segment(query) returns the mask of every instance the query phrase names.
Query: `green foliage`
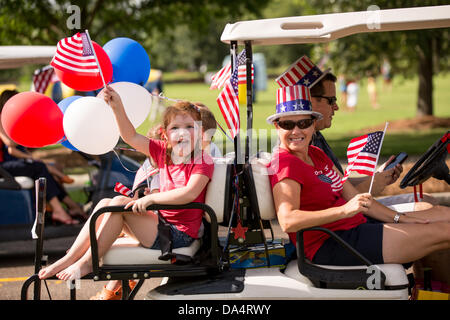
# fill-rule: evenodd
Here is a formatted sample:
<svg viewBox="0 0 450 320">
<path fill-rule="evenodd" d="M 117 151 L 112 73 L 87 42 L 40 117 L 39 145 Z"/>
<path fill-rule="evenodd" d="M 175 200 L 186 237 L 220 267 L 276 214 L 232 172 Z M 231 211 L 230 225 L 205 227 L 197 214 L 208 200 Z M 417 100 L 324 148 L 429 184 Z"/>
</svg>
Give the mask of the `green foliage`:
<svg viewBox="0 0 450 320">
<path fill-rule="evenodd" d="M 436 74 L 450 69 L 450 28 L 435 29 L 389 32 L 364 33 L 338 39 L 325 48 L 329 51 L 331 63 L 336 73 L 344 73 L 352 77 L 362 77 L 369 73 L 375 75 L 380 74 L 380 66 L 383 58 L 387 58 L 391 64 L 393 73 L 400 74 L 405 77 L 417 76 L 419 53 L 433 54 L 434 65 L 433 69 Z M 382 0 L 374 2 L 370 0 L 353 1 L 345 0 L 326 1 L 320 0 L 310 0 L 310 5 L 316 10 L 316 14 L 340 12 L 367 11 L 368 7 L 374 4 L 382 9 L 417 7 L 443 5 L 447 5 L 449 1 L 441 0 L 394 0 Z M 326 53 L 322 50 L 322 54 Z"/>
<path fill-rule="evenodd" d="M 96 1 L 82 0 L 77 1 L 65 0 L 0 0 L 0 37 L 2 45 L 15 44 L 54 45 L 62 38 L 74 34 L 76 30 L 69 30 L 66 23 L 72 12 L 67 10 L 71 4 L 80 7 L 80 30 L 88 29 L 92 39 L 100 44 L 104 44 L 111 39 L 122 36 L 132 38 L 141 43 L 149 52 L 157 67 L 170 70 L 184 68 L 198 67 L 202 64 L 212 64 L 216 66 L 228 51 L 225 45 L 219 46 L 220 34 L 226 23 L 241 17 L 245 13 L 259 14 L 260 10 L 267 4 L 268 0 L 189 0 L 146 0 L 138 1 L 120 0 Z"/>
</svg>

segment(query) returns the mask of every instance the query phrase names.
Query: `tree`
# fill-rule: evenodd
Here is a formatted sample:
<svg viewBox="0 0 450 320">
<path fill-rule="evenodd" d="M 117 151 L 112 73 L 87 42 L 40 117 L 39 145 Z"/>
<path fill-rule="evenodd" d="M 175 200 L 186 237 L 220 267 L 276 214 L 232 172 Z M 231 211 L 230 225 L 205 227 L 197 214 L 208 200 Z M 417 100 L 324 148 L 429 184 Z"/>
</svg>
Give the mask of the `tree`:
<svg viewBox="0 0 450 320">
<path fill-rule="evenodd" d="M 418 116 L 433 114 L 433 76 L 438 73 L 448 71 L 450 67 L 450 40 L 450 33 L 448 28 L 426 30 L 368 33 L 355 35 L 337 40 L 329 46 L 331 59 L 336 67 L 337 72 L 345 73 L 354 76 L 363 76 L 368 72 L 375 74 L 379 73 L 381 60 L 386 57 L 392 65 L 393 74 L 401 74 L 406 77 L 417 75 L 419 79 L 417 111 Z M 374 2 L 368 0 L 360 1 L 336 0 L 326 4 L 320 0 L 311 0 L 311 6 L 317 9 L 317 13 L 364 11 Z M 448 1 L 428 0 L 394 0 L 379 0 L 375 4 L 382 9 L 402 8 L 448 4 Z"/>
<path fill-rule="evenodd" d="M 55 45 L 60 39 L 73 35 L 76 31 L 88 29 L 93 40 L 102 44 L 113 38 L 122 36 L 131 38 L 141 43 L 147 50 L 154 45 L 153 38 L 157 41 L 168 41 L 162 47 L 171 49 L 175 44 L 169 41 L 175 37 L 173 29 L 185 36 L 184 41 L 199 41 L 201 46 L 208 41 L 208 48 L 214 51 L 219 41 L 217 33 L 222 31 L 225 23 L 240 17 L 245 13 L 259 14 L 269 0 L 148 0 L 135 1 L 127 0 L 14 0 L 0 0 L 0 37 L 3 45 L 14 44 Z M 75 12 L 71 10 L 71 5 L 76 5 L 80 16 L 80 25 L 74 29 L 70 29 L 73 25 L 72 16 Z M 197 51 L 192 59 L 199 63 L 203 59 Z M 203 58 L 213 58 L 218 59 L 212 54 Z M 211 45 L 211 40 L 214 36 L 215 46 Z M 167 50 L 161 54 L 171 56 Z M 223 25 L 218 25 L 215 21 L 220 21 Z M 222 50 L 227 47 L 223 45 Z"/>
</svg>

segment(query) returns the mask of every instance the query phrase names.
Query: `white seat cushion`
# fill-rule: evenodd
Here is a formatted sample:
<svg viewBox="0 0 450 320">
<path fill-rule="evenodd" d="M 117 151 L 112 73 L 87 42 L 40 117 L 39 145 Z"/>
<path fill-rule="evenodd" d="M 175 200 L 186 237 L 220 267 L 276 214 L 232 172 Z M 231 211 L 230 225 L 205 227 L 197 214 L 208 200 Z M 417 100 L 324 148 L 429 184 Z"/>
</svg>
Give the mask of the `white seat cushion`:
<svg viewBox="0 0 450 320">
<path fill-rule="evenodd" d="M 269 178 L 269 173 L 267 167 L 271 160 L 271 154 L 263 152 L 259 154 L 260 158 L 253 158 L 250 160 L 254 182 L 254 186 L 256 191 L 257 199 L 260 215 L 263 220 L 271 220 L 277 218 L 273 200 L 272 189 Z"/>
<path fill-rule="evenodd" d="M 30 189 L 34 188 L 34 182 L 30 177 L 22 176 L 18 176 L 14 179 L 18 182 L 22 189 Z"/>
<path fill-rule="evenodd" d="M 158 264 L 171 264 L 170 260 L 168 261 L 159 260 L 158 258 L 161 254 L 161 250 L 148 249 L 141 246 L 134 240 L 130 238 L 119 238 L 108 252 L 102 258 L 103 265 L 135 265 Z M 188 247 L 184 247 L 171 250 L 174 253 L 185 255 L 193 257 L 200 247 L 200 240 L 196 240 Z"/>
<path fill-rule="evenodd" d="M 213 175 L 210 182 L 208 183 L 205 198 L 205 204 L 209 205 L 214 211 L 216 215 L 217 221 L 219 223 L 223 222 L 224 216 L 224 211 L 226 192 L 227 183 L 226 182 L 228 177 L 226 176 L 227 172 L 227 165 L 233 162 L 234 158 L 230 157 L 224 158 L 213 158 L 214 162 L 214 170 Z M 205 217 L 209 223 L 209 216 L 205 213 Z"/>
<path fill-rule="evenodd" d="M 405 270 L 403 266 L 399 264 L 377 264 L 376 266 L 380 268 L 382 272 L 386 275 L 386 279 L 385 284 L 387 286 L 400 286 L 407 285 L 408 281 Z M 316 265 L 325 269 L 342 270 L 347 270 L 369 268 L 365 265 L 355 266 L 344 266 L 322 265 Z"/>
<path fill-rule="evenodd" d="M 30 189 L 34 188 L 34 182 L 30 177 L 24 176 L 18 176 L 14 177 L 15 181 L 19 184 L 22 189 Z M 0 181 L 4 181 L 4 178 L 0 178 Z"/>
</svg>

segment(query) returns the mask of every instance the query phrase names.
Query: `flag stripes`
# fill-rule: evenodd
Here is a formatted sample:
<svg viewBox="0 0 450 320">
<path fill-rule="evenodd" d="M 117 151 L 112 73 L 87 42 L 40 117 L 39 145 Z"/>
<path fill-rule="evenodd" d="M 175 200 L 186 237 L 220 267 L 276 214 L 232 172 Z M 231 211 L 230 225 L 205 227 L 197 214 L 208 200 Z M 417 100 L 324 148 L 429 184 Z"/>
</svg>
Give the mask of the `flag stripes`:
<svg viewBox="0 0 450 320">
<path fill-rule="evenodd" d="M 275 80 L 281 87 L 288 86 L 292 86 L 298 83 L 314 66 L 310 59 L 305 55 L 296 61 L 291 65 L 290 65 L 286 71 Z"/>
<path fill-rule="evenodd" d="M 57 49 L 50 65 L 63 71 L 74 73 L 74 72 L 87 73 L 100 73 L 94 54 L 93 49 L 90 44 L 85 33 L 78 33 L 71 37 L 60 40 L 57 45 Z"/>
<path fill-rule="evenodd" d="M 45 93 L 46 90 L 51 81 L 54 74 L 54 69 L 50 66 L 48 66 L 41 69 L 37 69 L 34 73 L 33 77 L 33 81 L 34 91 L 40 93 Z"/>
<path fill-rule="evenodd" d="M 359 173 L 372 176 L 375 171 L 377 163 L 379 151 L 382 141 L 384 134 L 381 130 L 376 132 L 372 133 L 355 138 L 351 140 L 347 150 L 348 165 L 343 178 L 342 181 L 345 182 L 351 172 L 354 171 Z"/>
<path fill-rule="evenodd" d="M 150 163 L 149 159 L 147 158 L 142 165 L 141 165 L 136 173 L 132 189 L 133 191 L 143 182 L 152 176 L 158 173 L 159 169 L 158 168 L 154 168 Z"/>
<path fill-rule="evenodd" d="M 114 191 L 119 193 L 125 196 L 129 197 L 132 193 L 132 191 L 127 187 L 121 183 L 119 182 L 117 182 L 114 188 Z"/>
</svg>

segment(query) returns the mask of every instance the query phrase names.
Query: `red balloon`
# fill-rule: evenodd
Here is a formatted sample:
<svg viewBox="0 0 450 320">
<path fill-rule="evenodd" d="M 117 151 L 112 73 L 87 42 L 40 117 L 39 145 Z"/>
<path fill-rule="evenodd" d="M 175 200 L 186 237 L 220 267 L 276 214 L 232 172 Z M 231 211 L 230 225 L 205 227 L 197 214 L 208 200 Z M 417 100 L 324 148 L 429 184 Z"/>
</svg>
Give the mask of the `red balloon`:
<svg viewBox="0 0 450 320">
<path fill-rule="evenodd" d="M 37 148 L 56 143 L 64 137 L 63 122 L 63 114 L 56 103 L 50 98 L 40 93 L 34 92 L 22 92 L 10 98 L 4 106 L 1 115 L 1 122 L 4 129 L 8 136 L 17 143 L 23 146 Z"/>
<path fill-rule="evenodd" d="M 55 73 L 62 82 L 71 88 L 75 90 L 82 91 L 91 91 L 103 88 L 103 82 L 101 77 L 99 74 L 74 72 L 63 71 L 54 66 Z M 109 57 L 100 45 L 93 41 L 92 42 L 93 46 L 97 56 L 106 84 L 107 84 L 111 81 L 113 74 L 113 68 Z"/>
</svg>

